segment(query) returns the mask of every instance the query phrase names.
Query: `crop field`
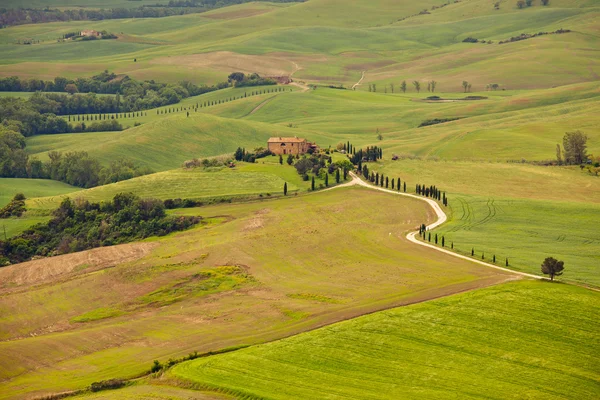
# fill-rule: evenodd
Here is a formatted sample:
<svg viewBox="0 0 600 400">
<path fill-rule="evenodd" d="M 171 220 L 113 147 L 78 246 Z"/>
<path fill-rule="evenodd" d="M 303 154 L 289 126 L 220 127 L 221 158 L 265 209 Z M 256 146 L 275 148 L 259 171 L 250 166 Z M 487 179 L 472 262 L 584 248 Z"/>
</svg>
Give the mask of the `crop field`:
<svg viewBox="0 0 600 400">
<path fill-rule="evenodd" d="M 600 309 L 600 295 L 582 288 L 538 282 L 525 281 L 506 284 L 365 316 L 278 341 L 208 358 L 184 363 L 173 368 L 170 375 L 197 383 L 198 388 L 226 391 L 239 397 L 246 395 L 275 399 L 320 398 L 338 399 L 347 398 L 378 399 L 486 398 L 499 399 L 537 398 L 542 399 L 595 398 L 600 390 L 595 350 L 600 344 L 596 333 L 600 327 L 596 316 Z M 548 303 L 556 305 L 549 310 Z"/>
<path fill-rule="evenodd" d="M 27 24 L 0 28 L 0 76 L 43 79 L 90 77 L 106 70 L 140 80 L 211 85 L 226 81 L 232 72 L 292 78 L 291 84 L 221 89 L 155 109 L 106 115 L 122 124 L 123 131 L 36 135 L 25 138 L 26 147 L 9 135 L 0 134 L 0 175 L 56 176 L 47 163 L 37 175 L 25 155 L 47 162 L 50 152 L 86 152 L 103 166 L 124 158 L 149 174 L 85 190 L 52 180 L 0 178 L 0 208 L 18 192 L 27 196 L 25 215 L 0 220 L 0 264 L 8 263 L 7 252 L 34 246 L 37 239 L 8 240 L 34 224 L 48 221 L 64 198 L 102 202 L 129 191 L 145 199 L 196 199 L 198 207 L 166 210 L 169 216 L 199 216 L 202 222 L 183 232 L 0 267 L 0 399 L 30 399 L 88 388 L 101 380 L 126 379 L 125 388 L 74 395 L 81 399 L 355 398 L 360 399 L 531 399 L 600 398 L 599 358 L 600 266 L 600 151 L 600 6 L 597 0 L 552 0 L 519 8 L 516 1 L 313 0 L 289 3 L 249 2 L 201 13 L 159 18 L 114 19 Z M 514 270 L 497 269 L 411 242 L 405 236 L 437 218 L 433 209 L 421 200 L 354 186 L 324 190 L 324 180 L 317 178 L 315 192 L 285 157 L 269 156 L 248 162 L 225 163 L 238 147 L 258 153 L 271 137 L 299 137 L 315 143 L 335 162 L 347 158 L 341 148 L 348 142 L 357 150 L 376 145 L 383 150 L 381 160 L 361 162 L 372 172 L 401 180 L 413 194 L 417 185 L 434 185 L 448 195 L 447 221 L 430 232 L 456 253 Z M 1 7 L 114 8 L 167 4 L 166 0 L 6 0 Z M 557 165 L 557 143 L 565 150 L 563 136 L 578 129 L 587 135 L 588 165 Z M 19 127 L 11 118 L 42 125 L 43 115 L 54 106 L 46 103 L 34 117 L 21 110 L 0 111 L 0 125 Z M 564 261 L 565 271 L 554 284 L 518 273 L 541 275 L 541 264 L 547 256 Z M 86 29 L 105 30 L 119 36 L 116 40 L 62 41 L 63 34 Z M 56 255 L 80 240 L 77 226 L 64 230 Z M 219 167 L 182 168 L 187 160 L 217 158 Z M 121 84 L 122 105 L 134 104 L 137 89 Z M 98 114 L 61 116 L 72 123 L 99 121 Z M 30 98 L 30 92 L 0 92 L 0 97 Z M 168 366 L 194 352 L 210 355 Z M 101 235 L 108 220 L 95 219 L 101 227 L 86 236 Z M 155 359 L 166 368 L 148 375 Z M 27 38 L 40 43 L 20 45 Z"/>
<path fill-rule="evenodd" d="M 280 5 L 250 3 L 200 14 L 163 18 L 158 24 L 154 19 L 65 22 L 12 27 L 4 30 L 0 36 L 3 59 L 0 74 L 30 76 L 42 74 L 47 78 L 97 73 L 107 68 L 139 78 L 160 75 L 163 80 L 177 81 L 188 77 L 198 83 L 211 83 L 223 79 L 234 69 L 268 74 L 283 71 L 305 81 L 351 85 L 359 80 L 362 71 L 366 71 L 365 83 L 376 83 L 380 87 L 406 79 L 409 84 L 414 80 L 437 80 L 443 91 L 461 91 L 461 82 L 468 79 L 476 90 L 482 90 L 488 83 L 497 83 L 508 89 L 550 88 L 556 84 L 556 73 L 561 75 L 561 85 L 595 80 L 598 73 L 598 55 L 592 50 L 597 44 L 594 20 L 597 4 L 592 1 L 555 0 L 548 7 L 536 6 L 522 11 L 508 3 L 502 3 L 498 11 L 486 0 L 464 2 L 433 9 L 444 4 L 446 0 L 427 0 L 420 3 L 358 0 L 340 14 L 338 1 L 319 0 L 301 3 Z M 119 40 L 94 43 L 56 43 L 56 38 L 65 33 L 86 28 L 111 31 L 121 35 Z M 550 35 L 502 45 L 497 43 L 522 33 L 525 27 L 526 33 L 551 32 L 562 28 L 574 30 L 564 35 Z M 21 46 L 13 44 L 17 39 L 29 37 L 44 40 L 39 46 Z M 460 42 L 469 36 L 495 43 L 489 44 Z M 197 57 L 204 68 L 197 70 Z M 502 67 L 497 66 L 496 59 L 502 59 Z M 426 8 L 428 14 L 416 15 Z M 358 90 L 366 90 L 364 83 Z"/>
<path fill-rule="evenodd" d="M 50 180 L 36 179 L 1 178 L 0 178 L 0 206 L 4 206 L 18 193 L 22 193 L 28 198 L 42 197 L 66 194 L 79 190 L 80 189 L 64 183 Z"/>
<path fill-rule="evenodd" d="M 390 176 L 398 176 L 412 184 L 412 192 L 416 183 L 434 184 L 448 193 L 450 214 L 449 222 L 433 232 L 445 236 L 449 245 L 452 241 L 459 252 L 467 254 L 474 248 L 478 259 L 484 254 L 489 262 L 496 254 L 498 265 L 504 266 L 505 259 L 509 257 L 510 267 L 524 272 L 540 274 L 540 263 L 548 256 L 561 257 L 569 268 L 562 279 L 596 286 L 600 285 L 597 275 L 599 235 L 595 228 L 600 222 L 600 184 L 597 177 L 582 172 L 577 168 L 540 167 L 523 164 L 460 162 L 441 161 L 424 163 L 416 159 L 382 163 L 370 168 Z"/>
<path fill-rule="evenodd" d="M 434 298 L 516 278 L 509 274 L 413 245 L 404 239 L 405 232 L 434 215 L 421 201 L 358 188 L 342 188 L 312 195 L 244 204 L 210 206 L 184 211 L 205 217 L 207 223 L 188 231 L 143 243 L 111 247 L 1 268 L 0 323 L 3 327 L 0 345 L 1 397 L 30 393 L 36 394 L 79 388 L 98 380 L 132 376 L 147 370 L 154 359 L 166 360 L 188 354 L 274 339 L 372 311 Z M 27 315 L 17 311 L 28 307 Z"/>
</svg>

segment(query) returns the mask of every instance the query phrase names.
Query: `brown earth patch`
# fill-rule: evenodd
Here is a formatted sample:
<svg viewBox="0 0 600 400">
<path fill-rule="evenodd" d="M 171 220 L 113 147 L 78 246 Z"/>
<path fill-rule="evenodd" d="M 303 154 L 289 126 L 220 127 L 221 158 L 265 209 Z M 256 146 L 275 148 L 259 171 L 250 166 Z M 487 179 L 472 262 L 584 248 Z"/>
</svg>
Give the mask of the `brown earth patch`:
<svg viewBox="0 0 600 400">
<path fill-rule="evenodd" d="M 147 255 L 158 243 L 132 243 L 120 245 L 93 249 L 76 253 L 57 256 L 12 265 L 0 269 L 0 280 L 1 284 L 0 291 L 7 288 L 12 289 L 19 286 L 44 283 L 74 273 L 87 273 L 138 259 Z"/>
<path fill-rule="evenodd" d="M 151 61 L 150 64 L 171 65 L 182 67 L 201 68 L 207 68 L 224 71 L 238 71 L 246 73 L 251 73 L 255 72 L 264 75 L 273 75 L 277 76 L 288 75 L 295 69 L 292 61 L 267 55 L 248 55 L 225 51 L 215 52 L 168 57 L 161 57 Z"/>
</svg>

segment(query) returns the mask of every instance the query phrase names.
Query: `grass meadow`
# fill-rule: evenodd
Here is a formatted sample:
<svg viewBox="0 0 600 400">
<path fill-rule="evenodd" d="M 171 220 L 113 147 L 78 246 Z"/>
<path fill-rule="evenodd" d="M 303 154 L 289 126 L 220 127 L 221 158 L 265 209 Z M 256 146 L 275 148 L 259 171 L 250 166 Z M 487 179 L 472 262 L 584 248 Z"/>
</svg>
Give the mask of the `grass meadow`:
<svg viewBox="0 0 600 400">
<path fill-rule="evenodd" d="M 414 192 L 416 184 L 436 185 L 449 195 L 449 221 L 433 232 L 445 236 L 448 246 L 452 241 L 459 252 L 467 254 L 474 248 L 478 259 L 484 254 L 489 262 L 495 253 L 499 265 L 504 266 L 505 259 L 509 258 L 510 267 L 525 272 L 539 274 L 542 261 L 547 257 L 552 256 L 565 261 L 566 271 L 561 279 L 595 286 L 599 286 L 600 282 L 597 278 L 598 254 L 597 249 L 600 239 L 595 228 L 600 222 L 600 181 L 577 168 L 557 167 L 541 167 L 523 164 L 460 162 L 404 160 L 400 161 L 390 161 L 370 166 L 371 170 L 382 172 L 387 176 L 399 177 L 409 183 L 410 190 Z"/>
<path fill-rule="evenodd" d="M 600 392 L 600 382 L 597 375 L 598 321 L 595 317 L 600 310 L 600 295 L 582 288 L 545 282 L 523 281 L 505 284 L 365 316 L 271 343 L 260 345 L 230 353 L 184 363 L 174 367 L 168 375 L 196 383 L 198 388 L 210 389 L 242 397 L 281 399 L 313 398 L 410 399 L 486 398 L 497 399 L 538 399 L 595 398 Z"/>
<path fill-rule="evenodd" d="M 358 188 L 342 188 L 317 194 L 242 204 L 223 204 L 179 211 L 205 217 L 206 223 L 188 231 L 162 238 L 152 238 L 141 243 L 110 247 L 17 265 L 0 269 L 0 323 L 3 327 L 0 345 L 1 398 L 46 393 L 79 388 L 98 380 L 132 376 L 146 371 L 154 359 L 164 361 L 196 351 L 200 352 L 276 339 L 366 313 L 486 286 L 513 278 L 510 274 L 484 267 L 411 244 L 404 239 L 405 232 L 434 217 L 431 210 L 420 201 Z"/>
</svg>

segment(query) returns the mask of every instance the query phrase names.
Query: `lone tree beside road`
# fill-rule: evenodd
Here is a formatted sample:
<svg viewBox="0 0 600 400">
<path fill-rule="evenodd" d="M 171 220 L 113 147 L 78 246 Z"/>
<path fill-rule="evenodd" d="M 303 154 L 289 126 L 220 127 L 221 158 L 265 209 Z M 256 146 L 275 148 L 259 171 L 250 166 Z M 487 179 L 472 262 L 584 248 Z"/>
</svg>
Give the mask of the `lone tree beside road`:
<svg viewBox="0 0 600 400">
<path fill-rule="evenodd" d="M 556 259 L 552 257 L 547 257 L 544 261 L 541 266 L 541 270 L 544 275 L 549 275 L 553 282 L 554 277 L 562 275 L 564 268 L 564 262 Z"/>
</svg>

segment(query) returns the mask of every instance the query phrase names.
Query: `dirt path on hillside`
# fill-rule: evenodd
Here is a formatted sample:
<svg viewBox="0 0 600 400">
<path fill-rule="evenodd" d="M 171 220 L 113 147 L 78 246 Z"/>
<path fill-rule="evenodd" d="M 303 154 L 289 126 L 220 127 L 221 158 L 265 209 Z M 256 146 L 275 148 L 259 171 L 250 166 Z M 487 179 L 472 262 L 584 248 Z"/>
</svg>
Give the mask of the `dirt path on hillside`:
<svg viewBox="0 0 600 400">
<path fill-rule="evenodd" d="M 411 194 L 391 190 L 371 185 L 362 180 L 355 173 L 349 172 L 353 180 L 349 182 L 329 189 L 335 189 L 341 187 L 355 186 L 356 185 L 366 187 L 370 189 L 377 190 L 392 194 L 414 198 L 428 203 L 433 209 L 437 217 L 437 220 L 427 226 L 427 231 L 435 228 L 447 221 L 447 216 L 438 203 L 431 199 Z M 546 279 L 546 278 L 536 275 L 517 271 L 502 267 L 455 253 L 449 250 L 444 249 L 419 240 L 416 237 L 418 230 L 407 234 L 407 238 L 410 242 L 436 250 L 453 256 L 459 258 L 473 262 L 492 268 L 535 279 Z"/>
<path fill-rule="evenodd" d="M 276 95 L 266 99 L 258 105 L 251 111 L 247 115 L 243 116 L 246 117 L 255 113 L 260 110 L 260 109 L 274 98 L 278 95 Z"/>
<path fill-rule="evenodd" d="M 356 89 L 354 88 L 361 85 L 363 80 L 364 80 L 365 75 L 366 71 L 362 71 L 362 75 L 359 81 L 352 86 L 352 90 Z"/>
<path fill-rule="evenodd" d="M 310 90 L 310 87 L 309 87 L 302 82 L 296 82 L 292 80 L 293 81 L 289 84 L 298 87 L 302 89 L 302 92 L 306 92 Z M 292 79 L 293 75 L 298 71 L 302 69 L 295 61 L 291 61 L 294 65 L 294 70 L 290 75 L 290 79 Z"/>
</svg>

